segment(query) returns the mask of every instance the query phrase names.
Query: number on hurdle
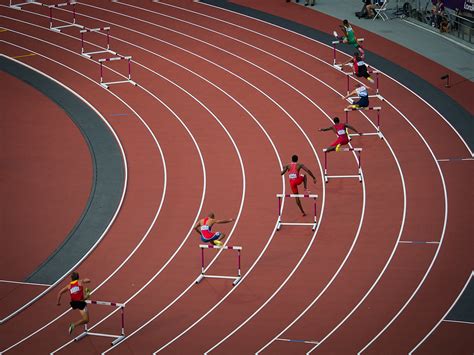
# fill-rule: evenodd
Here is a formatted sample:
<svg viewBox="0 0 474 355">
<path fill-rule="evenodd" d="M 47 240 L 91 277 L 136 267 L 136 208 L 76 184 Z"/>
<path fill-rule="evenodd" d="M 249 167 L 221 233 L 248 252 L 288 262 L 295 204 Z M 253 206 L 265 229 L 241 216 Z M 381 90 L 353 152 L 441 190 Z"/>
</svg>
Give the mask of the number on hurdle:
<svg viewBox="0 0 474 355">
<path fill-rule="evenodd" d="M 308 225 L 312 226 L 313 232 L 317 226 L 317 205 L 316 201 L 319 195 L 313 194 L 277 194 L 278 202 L 278 212 L 277 231 L 279 231 L 282 225 L 304 226 Z M 291 198 L 312 198 L 314 201 L 314 223 L 292 222 L 282 222 L 281 218 L 282 210 L 281 212 L 282 206 L 282 199 L 286 197 Z"/>
<path fill-rule="evenodd" d="M 98 59 L 98 61 L 100 65 L 100 85 L 107 89 L 108 89 L 110 85 L 125 83 L 129 83 L 137 87 L 137 83 L 131 80 L 131 61 L 132 57 L 130 56 L 123 56 L 119 55 L 116 57 L 114 57 Z M 128 63 L 128 75 L 126 80 L 113 81 L 109 82 L 104 82 L 103 65 L 104 62 L 120 61 L 125 59 Z"/>
<path fill-rule="evenodd" d="M 340 69 L 336 64 L 336 54 L 337 50 L 336 49 L 336 45 L 344 43 L 343 42 L 343 40 L 335 40 L 337 41 L 332 41 L 333 49 L 333 66 L 334 66 Z M 360 43 L 364 41 L 364 38 L 358 38 L 357 41 L 358 42 Z"/>
<path fill-rule="evenodd" d="M 354 111 L 376 111 L 377 115 L 376 132 L 370 132 L 358 134 L 357 133 L 353 133 L 348 135 L 349 137 L 358 136 L 367 136 L 376 135 L 381 139 L 383 139 L 383 135 L 380 129 L 381 121 L 381 117 L 380 110 L 381 112 L 381 107 L 366 107 L 364 108 L 346 108 L 344 109 L 345 113 L 345 122 L 349 124 L 349 112 Z"/>
<path fill-rule="evenodd" d="M 201 273 L 194 283 L 199 284 L 203 278 L 212 278 L 229 279 L 233 279 L 233 286 L 237 285 L 241 278 L 241 254 L 242 246 L 223 246 L 207 245 L 201 244 L 199 246 L 201 250 Z M 237 250 L 237 276 L 216 275 L 212 275 L 206 274 L 204 251 L 206 249 L 214 249 L 233 250 Z"/>
<path fill-rule="evenodd" d="M 86 57 L 91 59 L 92 55 L 106 53 L 110 53 L 114 55 L 117 55 L 117 53 L 110 50 L 110 27 L 103 27 L 99 28 L 94 28 L 90 29 L 86 28 L 87 29 L 80 30 L 81 38 L 81 55 L 85 56 Z M 93 32 L 97 33 L 104 32 L 106 33 L 106 43 L 105 50 L 93 51 L 89 52 L 85 52 L 84 41 L 84 37 L 85 33 L 91 33 Z"/>
<path fill-rule="evenodd" d="M 85 27 L 76 23 L 76 7 L 77 1 L 73 0 L 69 0 L 68 2 L 51 5 L 43 4 L 45 6 L 49 8 L 49 26 L 50 30 L 58 32 L 61 32 L 62 29 L 70 27 L 77 27 L 81 29 L 84 29 Z M 72 6 L 72 22 L 69 23 L 65 25 L 58 26 L 54 26 L 53 24 L 54 20 L 53 15 L 53 9 L 56 8 L 66 7 L 67 6 Z M 58 20 L 57 21 L 65 22 L 67 21 Z"/>
<path fill-rule="evenodd" d="M 329 153 L 327 149 L 323 149 L 324 155 L 324 178 L 326 183 L 328 183 L 330 178 L 358 178 L 360 183 L 362 181 L 361 158 L 361 156 L 362 148 L 342 148 L 338 151 L 341 152 L 355 152 L 356 154 L 358 166 L 358 174 L 356 175 L 328 175 L 328 158 L 327 158 Z"/>
<path fill-rule="evenodd" d="M 111 343 L 111 345 L 115 345 L 122 341 L 125 337 L 125 304 L 112 302 L 100 301 L 87 300 L 85 301 L 87 304 L 91 304 L 107 306 L 120 308 L 121 314 L 121 331 L 120 335 L 108 334 L 91 332 L 88 330 L 87 323 L 84 327 L 84 332 L 77 336 L 73 341 L 78 341 L 89 335 L 94 336 L 106 337 L 115 338 Z"/>
</svg>

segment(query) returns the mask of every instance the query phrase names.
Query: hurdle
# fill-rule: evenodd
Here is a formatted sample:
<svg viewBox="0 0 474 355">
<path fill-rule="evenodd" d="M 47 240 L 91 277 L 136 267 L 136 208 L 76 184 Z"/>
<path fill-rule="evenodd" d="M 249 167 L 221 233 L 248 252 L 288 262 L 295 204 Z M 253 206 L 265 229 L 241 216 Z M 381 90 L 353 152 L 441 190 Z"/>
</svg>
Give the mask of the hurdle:
<svg viewBox="0 0 474 355">
<path fill-rule="evenodd" d="M 81 29 L 84 29 L 85 27 L 76 23 L 76 9 L 75 7 L 77 3 L 75 0 L 69 0 L 68 2 L 50 5 L 43 4 L 49 8 L 49 26 L 50 30 L 58 32 L 61 32 L 62 29 L 70 27 L 77 27 Z M 54 19 L 53 16 L 53 9 L 56 8 L 66 7 L 67 6 L 72 6 L 72 22 L 65 25 L 59 26 L 53 26 Z"/>
<path fill-rule="evenodd" d="M 205 278 L 233 279 L 233 286 L 237 285 L 241 278 L 241 254 L 242 246 L 221 246 L 202 244 L 198 246 L 201 250 L 201 273 L 197 279 L 196 279 L 195 283 L 198 284 Z M 216 275 L 212 275 L 206 274 L 205 266 L 204 249 L 214 249 L 233 250 L 237 250 L 237 276 Z"/>
<path fill-rule="evenodd" d="M 15 4 L 14 1 L 15 0 L 10 0 L 9 3 L 9 7 L 20 11 L 22 6 L 31 4 L 36 5 L 42 6 L 44 5 L 40 2 L 39 2 L 32 0 L 27 0 L 24 2 Z"/>
<path fill-rule="evenodd" d="M 112 346 L 117 344 L 125 338 L 125 304 L 112 302 L 100 301 L 86 300 L 85 302 L 88 304 L 102 305 L 105 306 L 119 307 L 121 312 L 121 331 L 120 335 L 109 334 L 90 332 L 87 327 L 87 324 L 84 325 L 84 332 L 74 338 L 74 341 L 79 341 L 85 337 L 89 335 L 94 336 L 106 337 L 115 338 L 111 343 Z"/>
<path fill-rule="evenodd" d="M 110 50 L 110 27 L 101 27 L 99 28 L 93 28 L 91 29 L 87 28 L 80 30 L 81 38 L 81 55 L 82 55 L 90 59 L 92 55 L 106 53 L 110 53 L 114 55 L 117 55 L 117 53 Z M 85 52 L 84 41 L 84 34 L 86 33 L 90 33 L 93 32 L 106 32 L 106 43 L 105 50 L 93 51 L 89 52 Z"/>
<path fill-rule="evenodd" d="M 277 194 L 276 196 L 278 199 L 278 214 L 277 227 L 277 231 L 279 231 L 282 225 L 304 226 L 308 225 L 312 226 L 313 232 L 317 226 L 317 205 L 316 201 L 319 195 L 313 194 Z M 289 198 L 313 198 L 314 202 L 314 223 L 294 222 L 282 222 L 281 217 L 281 213 L 282 199 L 286 197 Z"/>
<path fill-rule="evenodd" d="M 375 135 L 379 137 L 381 139 L 383 139 L 383 135 L 380 129 L 381 121 L 381 117 L 380 110 L 381 112 L 381 107 L 367 107 L 363 108 L 346 108 L 344 109 L 345 113 L 345 122 L 349 124 L 349 112 L 354 111 L 376 111 L 377 115 L 376 132 L 372 132 L 362 133 L 359 134 L 355 133 L 348 134 L 349 137 L 356 136 L 371 136 Z"/>
<path fill-rule="evenodd" d="M 380 71 L 376 70 L 368 70 L 366 71 L 370 74 L 375 74 L 376 80 L 375 79 L 376 85 L 376 95 L 372 95 L 372 97 L 376 97 L 380 96 L 379 93 L 379 75 Z M 352 77 L 356 78 L 357 77 L 355 73 L 353 72 L 349 73 L 345 72 L 344 74 L 346 75 L 347 80 L 347 96 L 350 92 L 350 78 Z M 380 99 L 383 100 L 383 98 Z"/>
<path fill-rule="evenodd" d="M 336 51 L 337 53 L 336 46 L 337 44 L 341 44 L 344 43 L 343 40 L 339 40 L 341 39 L 334 41 L 332 41 L 333 49 L 333 66 L 339 69 L 341 69 L 341 67 L 337 65 L 336 64 Z M 358 37 L 357 42 L 360 43 L 364 42 L 364 38 L 359 38 Z M 346 44 L 348 44 L 347 42 Z"/>
<path fill-rule="evenodd" d="M 323 149 L 324 155 L 324 178 L 326 183 L 328 183 L 330 178 L 358 178 L 360 183 L 362 180 L 361 160 L 361 156 L 362 148 L 342 148 L 338 151 L 341 152 L 355 152 L 357 156 L 358 170 L 358 174 L 356 175 L 328 175 L 328 161 L 327 157 L 328 153 L 327 149 Z"/>
<path fill-rule="evenodd" d="M 114 57 L 98 59 L 98 61 L 100 65 L 100 85 L 105 88 L 108 89 L 110 85 L 125 83 L 129 83 L 137 87 L 137 83 L 131 80 L 131 61 L 132 57 L 130 56 L 123 56 L 119 55 L 116 57 Z M 105 62 L 118 61 L 120 60 L 127 60 L 128 64 L 128 75 L 126 80 L 115 81 L 109 82 L 104 82 L 103 69 L 103 63 Z"/>
</svg>

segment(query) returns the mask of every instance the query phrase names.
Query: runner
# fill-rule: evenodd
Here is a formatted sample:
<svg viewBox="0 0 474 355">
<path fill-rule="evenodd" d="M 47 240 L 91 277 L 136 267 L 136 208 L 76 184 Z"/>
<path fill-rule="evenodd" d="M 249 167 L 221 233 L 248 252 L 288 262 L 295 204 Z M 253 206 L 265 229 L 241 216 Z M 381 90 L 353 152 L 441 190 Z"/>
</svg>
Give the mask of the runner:
<svg viewBox="0 0 474 355">
<path fill-rule="evenodd" d="M 335 132 L 338 137 L 336 141 L 331 144 L 326 150 L 327 152 L 334 151 L 339 151 L 340 147 L 349 143 L 349 138 L 347 129 L 350 129 L 358 134 L 361 134 L 356 129 L 348 124 L 344 123 L 340 123 L 339 117 L 334 117 L 333 122 L 334 120 L 334 125 L 327 128 L 322 128 L 318 131 L 327 131 L 331 130 Z"/>
<path fill-rule="evenodd" d="M 346 44 L 352 44 L 357 50 L 360 46 L 353 30 L 347 19 L 344 19 L 342 25 L 339 25 L 344 35 L 344 36 L 339 37 L 336 31 L 333 32 L 334 36 L 339 40 Z"/>
<path fill-rule="evenodd" d="M 224 220 L 219 220 L 215 219 L 214 213 L 210 212 L 208 216 L 198 222 L 195 227 L 196 232 L 201 236 L 201 240 L 206 243 L 210 243 L 217 246 L 221 246 L 224 244 L 220 241 L 225 238 L 225 234 L 220 232 L 211 232 L 212 226 L 215 224 L 219 224 L 230 223 L 236 220 L 232 218 Z"/>
<path fill-rule="evenodd" d="M 374 83 L 374 80 L 373 80 L 368 72 L 367 66 L 359 52 L 355 52 L 353 57 L 345 63 L 341 63 L 341 67 L 346 64 L 350 64 L 352 61 L 354 74 L 358 77 L 362 77 L 366 78 L 369 82 Z"/>
<path fill-rule="evenodd" d="M 370 87 L 357 83 L 354 90 L 344 97 L 343 98 L 344 101 L 353 95 L 357 95 L 359 99 L 358 101 L 354 102 L 346 107 L 348 109 L 359 109 L 364 108 L 369 106 L 369 98 L 368 89 L 370 89 Z"/>
<path fill-rule="evenodd" d="M 76 322 L 69 325 L 69 334 L 73 334 L 72 333 L 76 326 L 89 323 L 89 316 L 87 306 L 85 300 L 89 298 L 90 291 L 87 287 L 84 291 L 83 286 L 85 284 L 90 283 L 90 279 L 79 279 L 79 274 L 75 271 L 71 273 L 71 282 L 66 286 L 59 291 L 57 297 L 57 305 L 60 305 L 61 295 L 69 291 L 71 299 L 70 305 L 72 309 L 78 309 L 81 315 L 82 319 Z"/>
<path fill-rule="evenodd" d="M 316 179 L 312 172 L 303 164 L 298 162 L 298 156 L 293 154 L 291 163 L 284 166 L 282 172 L 281 170 L 281 175 L 284 175 L 288 170 L 289 174 L 289 181 L 292 193 L 294 194 L 298 194 L 298 186 L 302 183 L 304 184 L 305 194 L 309 194 L 309 191 L 307 189 L 307 179 L 306 175 L 300 174 L 301 169 L 307 172 L 313 179 L 313 183 L 316 184 Z M 301 204 L 300 198 L 296 197 L 295 199 L 296 203 L 304 217 L 306 214 Z"/>
</svg>

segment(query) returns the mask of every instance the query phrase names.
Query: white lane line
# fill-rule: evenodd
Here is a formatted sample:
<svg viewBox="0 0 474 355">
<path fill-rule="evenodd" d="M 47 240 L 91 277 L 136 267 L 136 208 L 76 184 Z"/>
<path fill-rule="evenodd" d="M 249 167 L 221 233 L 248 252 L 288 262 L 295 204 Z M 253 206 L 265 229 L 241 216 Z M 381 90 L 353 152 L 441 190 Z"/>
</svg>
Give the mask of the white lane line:
<svg viewBox="0 0 474 355">
<path fill-rule="evenodd" d="M 69 270 L 55 282 L 34 298 L 7 316 L 0 320 L 0 324 L 3 324 L 30 306 L 46 294 L 57 285 L 83 262 L 104 238 L 110 229 L 122 207 L 127 189 L 128 183 L 128 166 L 125 152 L 121 142 L 118 136 L 110 124 L 100 112 L 86 100 L 73 90 L 57 80 L 50 76 L 22 62 L 15 60 L 16 62 L 25 66 L 47 77 L 74 95 L 81 100 L 98 115 L 109 129 L 114 137 L 120 150 L 124 166 L 124 185 L 121 197 L 117 209 L 112 217 L 110 222 L 102 234 L 88 252 Z M 1 42 L 8 43 L 5 40 Z M 4 16 L 0 16 L 5 18 Z"/>
<path fill-rule="evenodd" d="M 449 320 L 446 319 L 447 316 L 451 311 L 459 300 L 469 284 L 471 280 L 474 276 L 474 271 L 472 271 L 466 282 L 454 301 L 453 302 L 449 308 L 441 318 L 435 325 L 426 335 L 409 353 L 409 355 L 413 354 L 431 335 L 438 327 L 443 321 L 446 322 L 452 322 L 463 323 L 473 325 L 474 323 L 472 322 L 465 322 Z"/>
<path fill-rule="evenodd" d="M 423 101 L 441 116 L 451 127 L 458 135 L 462 142 L 464 142 L 464 143 L 468 150 L 472 153 L 466 143 L 459 134 L 450 124 L 446 119 L 442 116 L 430 105 L 418 95 L 412 91 L 410 90 L 400 83 L 392 78 L 390 78 L 411 92 Z M 444 178 L 440 169 L 439 165 L 437 163 L 441 177 L 444 189 L 445 195 L 445 207 L 446 205 L 445 214 L 445 221 L 442 233 L 441 240 L 443 239 L 447 221 L 447 193 L 444 181 Z M 414 128 L 417 133 L 421 136 L 420 132 L 416 129 L 412 123 L 405 117 L 407 116 L 402 115 L 405 119 Z M 423 137 L 422 138 L 436 161 L 436 159 L 431 149 Z M 438 248 L 434 258 L 433 262 L 433 264 L 439 251 L 439 248 Z M 432 265 L 431 264 L 428 270 L 428 273 L 430 269 Z M 322 62 L 323 62 L 320 58 L 316 58 Z M 389 103 L 391 106 L 395 108 L 391 103 Z M 397 110 L 401 115 L 401 113 L 397 108 Z M 227 12 L 228 10 L 223 9 Z M 285 29 L 283 29 L 287 31 L 289 30 Z M 396 248 L 395 246 L 394 253 Z M 329 63 L 325 63 L 328 64 L 329 66 Z M 259 21 L 258 18 L 257 21 Z M 392 255 L 393 257 L 393 252 Z"/>
<path fill-rule="evenodd" d="M 52 285 L 48 284 L 38 283 L 24 282 L 8 280 L 0 280 L 0 283 L 5 283 L 18 284 L 22 285 L 35 286 L 49 287 Z M 4 55 L 0 53 L 0 56 L 4 56 Z"/>
</svg>

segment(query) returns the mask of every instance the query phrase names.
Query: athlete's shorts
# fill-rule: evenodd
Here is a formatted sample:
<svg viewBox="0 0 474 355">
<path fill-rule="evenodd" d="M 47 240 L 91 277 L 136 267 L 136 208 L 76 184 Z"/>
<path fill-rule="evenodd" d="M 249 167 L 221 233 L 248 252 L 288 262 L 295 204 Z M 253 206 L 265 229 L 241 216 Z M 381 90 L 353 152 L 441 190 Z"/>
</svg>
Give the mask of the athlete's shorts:
<svg viewBox="0 0 474 355">
<path fill-rule="evenodd" d="M 370 77 L 369 72 L 368 74 L 367 68 L 364 64 L 363 66 L 358 67 L 358 71 L 356 75 L 358 77 L 362 77 L 366 78 L 366 79 Z"/>
<path fill-rule="evenodd" d="M 364 97 L 360 97 L 358 101 L 354 102 L 353 103 L 352 105 L 356 108 L 368 107 L 369 105 L 369 101 L 368 96 Z"/>
<path fill-rule="evenodd" d="M 85 301 L 71 301 L 70 304 L 71 308 L 74 309 L 84 310 L 84 309 L 87 305 Z"/>
<path fill-rule="evenodd" d="M 298 194 L 298 185 L 299 185 L 304 181 L 304 177 L 305 176 L 301 175 L 300 176 L 294 179 L 291 179 L 289 180 L 291 189 L 293 194 Z"/>
<path fill-rule="evenodd" d="M 334 141 L 331 145 L 331 147 L 337 147 L 339 145 L 345 145 L 349 143 L 347 136 L 339 136 L 336 141 Z"/>
<path fill-rule="evenodd" d="M 211 242 L 218 239 L 222 234 L 221 232 L 216 232 L 209 238 L 205 238 L 201 233 L 201 241 L 202 241 L 206 243 Z"/>
</svg>

